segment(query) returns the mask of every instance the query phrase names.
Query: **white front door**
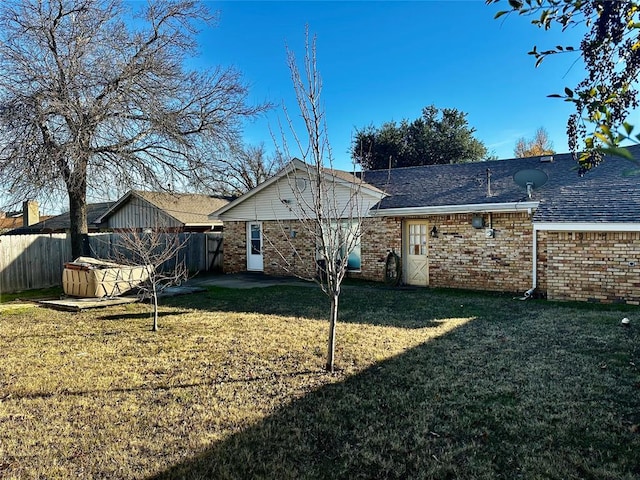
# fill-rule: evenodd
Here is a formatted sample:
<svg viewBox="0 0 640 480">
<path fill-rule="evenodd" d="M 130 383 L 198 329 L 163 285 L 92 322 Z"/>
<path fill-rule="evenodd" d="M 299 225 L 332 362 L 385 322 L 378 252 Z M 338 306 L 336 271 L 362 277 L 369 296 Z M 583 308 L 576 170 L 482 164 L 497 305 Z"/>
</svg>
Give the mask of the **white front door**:
<svg viewBox="0 0 640 480">
<path fill-rule="evenodd" d="M 424 221 L 408 221 L 406 224 L 405 247 L 406 251 L 405 282 L 411 285 L 428 286 L 428 224 Z"/>
<path fill-rule="evenodd" d="M 249 222 L 247 225 L 247 271 L 263 271 L 263 241 L 261 223 L 259 222 Z"/>
</svg>

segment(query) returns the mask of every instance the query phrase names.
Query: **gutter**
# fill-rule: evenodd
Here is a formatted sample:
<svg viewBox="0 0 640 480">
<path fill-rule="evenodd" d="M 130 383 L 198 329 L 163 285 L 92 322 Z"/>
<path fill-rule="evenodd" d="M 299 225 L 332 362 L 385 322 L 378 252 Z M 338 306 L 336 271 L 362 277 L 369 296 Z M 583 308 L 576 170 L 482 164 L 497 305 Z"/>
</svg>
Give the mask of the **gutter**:
<svg viewBox="0 0 640 480">
<path fill-rule="evenodd" d="M 460 205 L 427 206 L 415 207 L 393 208 L 386 208 L 372 209 L 373 216 L 404 216 L 427 215 L 445 214 L 466 213 L 508 212 L 516 212 L 534 210 L 538 207 L 539 201 L 524 201 L 520 202 L 497 203 L 493 204 L 489 203 Z"/>
</svg>

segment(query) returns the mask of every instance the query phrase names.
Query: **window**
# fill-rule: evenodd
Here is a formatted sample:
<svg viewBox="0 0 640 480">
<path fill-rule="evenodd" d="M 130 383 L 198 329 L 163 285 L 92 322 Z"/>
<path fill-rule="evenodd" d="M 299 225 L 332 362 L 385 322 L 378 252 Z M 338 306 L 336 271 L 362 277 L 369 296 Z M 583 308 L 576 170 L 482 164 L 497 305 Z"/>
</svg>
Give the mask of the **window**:
<svg viewBox="0 0 640 480">
<path fill-rule="evenodd" d="M 346 220 L 339 223 L 332 222 L 329 232 L 326 231 L 325 242 L 328 246 L 335 245 L 341 250 L 339 256 L 341 259 L 348 255 L 347 262 L 347 271 L 361 271 L 361 250 L 359 226 L 359 222 Z M 321 257 L 321 247 L 318 245 L 318 257 Z M 335 235 L 335 240 L 333 243 L 329 237 Z"/>
<path fill-rule="evenodd" d="M 360 235 L 358 222 L 352 222 L 350 226 L 348 222 L 344 222 L 344 228 L 346 232 L 346 241 L 344 242 L 342 254 L 344 256 L 346 252 L 346 246 L 350 245 L 352 249 L 348 253 L 347 270 L 352 271 L 361 271 L 361 252 Z"/>
</svg>

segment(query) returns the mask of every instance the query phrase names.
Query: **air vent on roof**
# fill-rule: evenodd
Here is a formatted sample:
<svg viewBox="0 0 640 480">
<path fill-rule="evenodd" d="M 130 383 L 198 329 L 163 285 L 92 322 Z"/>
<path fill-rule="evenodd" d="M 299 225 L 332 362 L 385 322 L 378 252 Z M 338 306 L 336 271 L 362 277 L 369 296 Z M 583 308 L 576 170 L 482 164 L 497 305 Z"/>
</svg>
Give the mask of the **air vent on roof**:
<svg viewBox="0 0 640 480">
<path fill-rule="evenodd" d="M 540 158 L 540 162 L 543 163 L 548 163 L 553 162 L 554 158 L 552 155 L 548 155 L 550 156 L 544 156 Z"/>
</svg>

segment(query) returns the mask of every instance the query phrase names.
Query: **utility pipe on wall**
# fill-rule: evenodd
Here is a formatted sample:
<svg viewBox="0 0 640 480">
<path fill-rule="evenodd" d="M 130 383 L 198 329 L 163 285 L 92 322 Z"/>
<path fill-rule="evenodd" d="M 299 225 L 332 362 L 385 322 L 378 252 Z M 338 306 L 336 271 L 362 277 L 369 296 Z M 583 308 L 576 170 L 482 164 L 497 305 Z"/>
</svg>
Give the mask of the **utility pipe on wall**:
<svg viewBox="0 0 640 480">
<path fill-rule="evenodd" d="M 532 252 L 532 289 L 535 289 L 537 286 L 537 230 L 533 227 Z"/>
<path fill-rule="evenodd" d="M 533 226 L 532 233 L 532 285 L 530 289 L 524 292 L 524 296 L 519 299 L 521 300 L 526 300 L 532 297 L 533 293 L 537 287 L 537 231 Z"/>
</svg>

